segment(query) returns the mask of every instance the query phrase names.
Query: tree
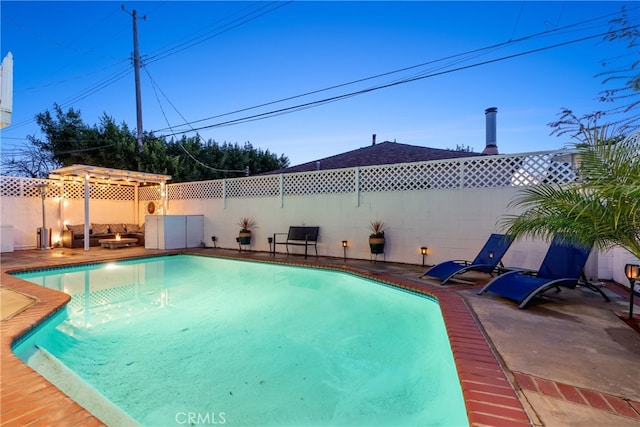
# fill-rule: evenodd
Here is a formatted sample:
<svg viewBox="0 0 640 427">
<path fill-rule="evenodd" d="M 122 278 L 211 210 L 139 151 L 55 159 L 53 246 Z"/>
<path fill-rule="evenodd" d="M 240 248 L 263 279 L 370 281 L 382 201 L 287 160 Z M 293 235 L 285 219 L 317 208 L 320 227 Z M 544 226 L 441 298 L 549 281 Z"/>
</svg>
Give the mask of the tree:
<svg viewBox="0 0 640 427">
<path fill-rule="evenodd" d="M 32 178 L 37 178 L 48 177 L 49 171 L 62 166 L 55 162 L 47 152 L 41 149 L 38 145 L 33 143 L 35 137 L 28 137 L 29 144 L 24 148 L 16 150 L 10 154 L 2 156 L 2 174 L 9 176 L 24 176 Z"/>
<path fill-rule="evenodd" d="M 205 180 L 244 176 L 247 170 L 252 175 L 288 167 L 288 158 L 283 155 L 279 157 L 269 152 L 254 148 L 251 143 L 247 142 L 242 146 L 237 143 L 232 144 L 227 142 L 220 144 L 212 140 L 202 144 L 198 137 L 189 138 L 184 137 L 180 140 L 167 143 L 167 150 L 168 154 L 178 159 L 177 168 L 172 175 L 174 182 Z"/>
<path fill-rule="evenodd" d="M 510 207 L 523 209 L 520 215 L 505 215 L 500 222 L 507 229 L 507 233 L 515 238 L 527 236 L 548 239 L 557 234 L 570 241 L 589 247 L 593 245 L 601 249 L 608 249 L 618 245 L 640 259 L 640 132 L 625 139 L 604 129 L 583 129 L 582 141 L 576 145 L 577 155 L 580 161 L 578 181 L 565 185 L 543 184 L 525 189 L 510 203 Z"/>
<path fill-rule="evenodd" d="M 568 108 L 562 108 L 559 114 L 559 119 L 548 124 L 553 129 L 551 133 L 560 136 L 568 133 L 573 136 L 579 135 L 583 129 L 597 128 L 596 124 L 605 121 L 611 126 L 615 126 L 621 134 L 628 135 L 640 130 L 640 59 L 640 26 L 632 24 L 628 19 L 625 7 L 623 5 L 620 17 L 610 21 L 611 28 L 603 40 L 608 43 L 626 43 L 627 53 L 619 56 L 607 58 L 602 61 L 603 70 L 594 77 L 602 79 L 602 84 L 607 87 L 599 93 L 597 100 L 603 104 L 602 109 L 589 113 L 579 114 Z"/>
<path fill-rule="evenodd" d="M 44 136 L 43 140 L 28 136 L 29 146 L 9 157 L 4 156 L 2 160 L 3 173 L 37 178 L 48 176 L 50 170 L 74 164 L 82 164 L 171 175 L 173 182 L 194 181 L 244 176 L 247 166 L 253 175 L 287 167 L 290 161 L 283 155 L 278 157 L 267 151 L 256 149 L 248 142 L 243 145 L 225 143 L 220 145 L 214 141 L 202 142 L 199 136 L 186 137 L 168 142 L 149 133 L 144 134 L 143 152 L 137 153 L 137 137 L 125 123 L 117 125 L 114 119 L 106 114 L 101 117 L 98 125 L 89 126 L 81 119 L 81 112 L 70 108 L 66 113 L 59 105 L 54 104 L 53 113 L 46 111 L 35 116 Z"/>
</svg>

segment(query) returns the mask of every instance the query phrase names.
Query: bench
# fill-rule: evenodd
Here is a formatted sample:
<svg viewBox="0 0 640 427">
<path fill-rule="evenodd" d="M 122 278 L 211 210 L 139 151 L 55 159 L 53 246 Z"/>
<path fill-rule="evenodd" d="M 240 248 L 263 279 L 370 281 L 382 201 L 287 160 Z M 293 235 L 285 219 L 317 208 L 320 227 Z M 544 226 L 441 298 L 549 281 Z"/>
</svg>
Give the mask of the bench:
<svg viewBox="0 0 640 427">
<path fill-rule="evenodd" d="M 318 257 L 317 248 L 317 242 L 319 231 L 319 226 L 290 226 L 288 233 L 274 233 L 273 240 L 274 245 L 273 248 L 274 255 L 276 251 L 276 245 L 286 245 L 287 254 L 289 254 L 289 246 L 304 246 L 305 248 L 304 257 L 307 258 L 308 247 L 313 245 L 317 257 Z M 277 242 L 277 236 L 283 236 L 287 236 L 286 241 Z"/>
</svg>

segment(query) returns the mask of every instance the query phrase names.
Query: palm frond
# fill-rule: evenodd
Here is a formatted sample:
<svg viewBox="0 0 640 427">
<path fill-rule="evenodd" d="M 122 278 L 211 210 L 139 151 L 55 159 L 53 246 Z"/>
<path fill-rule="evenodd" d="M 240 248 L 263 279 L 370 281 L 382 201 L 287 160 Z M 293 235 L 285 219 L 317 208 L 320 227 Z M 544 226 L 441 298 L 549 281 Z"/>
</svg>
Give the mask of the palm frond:
<svg viewBox="0 0 640 427">
<path fill-rule="evenodd" d="M 523 189 L 507 206 L 522 213 L 505 215 L 499 220 L 499 226 L 514 238 L 531 237 L 549 240 L 556 235 L 561 235 L 577 243 L 589 246 L 593 244 L 602 249 L 621 246 L 640 258 L 640 133 L 625 138 L 605 128 L 584 129 L 582 142 L 576 145 L 580 164 L 579 171 L 580 181 L 566 185 L 545 184 Z"/>
</svg>

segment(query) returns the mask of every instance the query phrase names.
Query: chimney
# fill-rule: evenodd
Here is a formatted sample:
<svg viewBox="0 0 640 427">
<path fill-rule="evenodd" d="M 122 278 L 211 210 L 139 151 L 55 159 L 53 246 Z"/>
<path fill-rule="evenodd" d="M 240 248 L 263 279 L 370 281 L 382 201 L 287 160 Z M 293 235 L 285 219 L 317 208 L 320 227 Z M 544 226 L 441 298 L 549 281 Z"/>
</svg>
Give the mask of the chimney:
<svg viewBox="0 0 640 427">
<path fill-rule="evenodd" d="M 490 107 L 485 110 L 486 122 L 486 146 L 482 153 L 486 155 L 494 155 L 499 154 L 497 146 L 496 129 L 496 125 L 497 107 Z"/>
<path fill-rule="evenodd" d="M 372 145 L 373 147 L 376 143 L 376 134 L 372 134 Z"/>
</svg>

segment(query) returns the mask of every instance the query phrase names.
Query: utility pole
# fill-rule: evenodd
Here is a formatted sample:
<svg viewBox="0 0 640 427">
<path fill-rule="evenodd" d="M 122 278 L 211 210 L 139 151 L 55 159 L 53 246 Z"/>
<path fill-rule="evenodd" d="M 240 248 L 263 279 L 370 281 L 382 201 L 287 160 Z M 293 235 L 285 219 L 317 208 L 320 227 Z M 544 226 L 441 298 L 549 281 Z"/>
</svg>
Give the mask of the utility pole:
<svg viewBox="0 0 640 427">
<path fill-rule="evenodd" d="M 131 14 L 133 21 L 133 54 L 134 72 L 135 80 L 136 102 L 137 126 L 137 143 L 138 153 L 142 152 L 143 142 L 142 104 L 141 101 L 140 74 L 140 66 L 141 68 L 138 43 L 137 20 L 137 11 L 133 10 Z M 122 4 L 122 10 L 128 13 L 125 8 Z M 146 15 L 141 18 L 146 20 Z"/>
</svg>

